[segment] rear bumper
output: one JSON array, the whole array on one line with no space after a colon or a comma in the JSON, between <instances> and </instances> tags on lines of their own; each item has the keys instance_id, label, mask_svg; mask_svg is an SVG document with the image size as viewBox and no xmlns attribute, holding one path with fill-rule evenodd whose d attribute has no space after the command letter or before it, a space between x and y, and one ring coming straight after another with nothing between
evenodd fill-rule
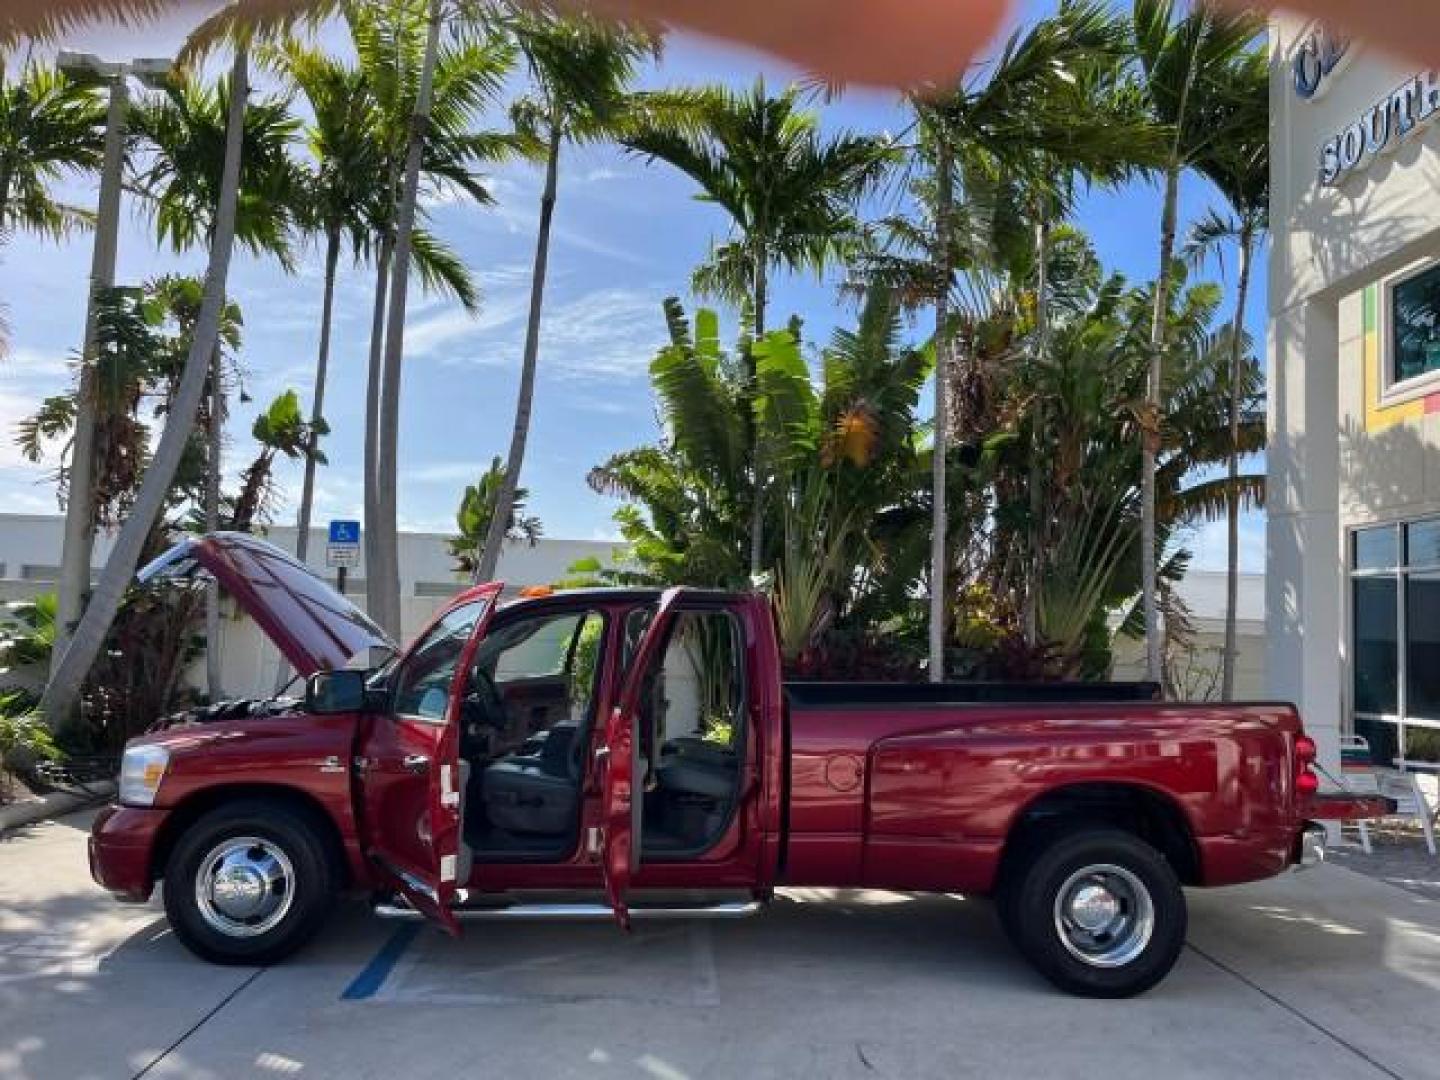
<instances>
[{"instance_id":1,"label":"rear bumper","mask_svg":"<svg viewBox=\"0 0 1440 1080\"><path fill-rule=\"evenodd\" d=\"M167 814L167 810L124 807L112 805L102 810L93 823L88 845L89 868L94 881L124 901L141 903L149 899L155 880L153 861L159 833Z\"/></svg>"},{"instance_id":2,"label":"rear bumper","mask_svg":"<svg viewBox=\"0 0 1440 1080\"><path fill-rule=\"evenodd\" d=\"M1301 809L1303 818L1324 821L1342 821L1369 820L1389 816L1396 812L1396 802L1392 799L1378 795L1367 795L1339 792L1312 795L1302 800Z\"/></svg>"}]
</instances>

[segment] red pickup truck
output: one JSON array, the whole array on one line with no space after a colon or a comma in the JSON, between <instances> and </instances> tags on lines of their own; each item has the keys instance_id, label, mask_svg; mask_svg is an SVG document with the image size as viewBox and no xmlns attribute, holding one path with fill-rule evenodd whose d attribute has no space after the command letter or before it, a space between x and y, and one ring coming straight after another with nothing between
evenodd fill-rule
<instances>
[{"instance_id":1,"label":"red pickup truck","mask_svg":"<svg viewBox=\"0 0 1440 1080\"><path fill-rule=\"evenodd\" d=\"M765 597L688 589L547 591L502 602L499 583L461 592L403 652L357 608L281 550L249 536L221 534L184 541L142 572L142 581L208 571L260 625L307 684L303 698L202 709L128 744L116 803L97 816L88 850L94 880L123 899L144 902L162 877L166 911L176 935L199 956L223 963L269 963L292 953L317 931L337 891L370 891L382 916L432 919L454 934L466 919L551 918L739 917L759 909L778 886L862 887L992 896L1007 934L1039 971L1068 992L1112 998L1151 988L1173 965L1187 933L1183 886L1227 885L1269 877L1322 856L1324 831L1310 820L1375 815L1373 802L1317 794L1313 745L1292 706L1165 704L1145 685L858 685L782 683L772 615Z\"/></svg>"}]
</instances>

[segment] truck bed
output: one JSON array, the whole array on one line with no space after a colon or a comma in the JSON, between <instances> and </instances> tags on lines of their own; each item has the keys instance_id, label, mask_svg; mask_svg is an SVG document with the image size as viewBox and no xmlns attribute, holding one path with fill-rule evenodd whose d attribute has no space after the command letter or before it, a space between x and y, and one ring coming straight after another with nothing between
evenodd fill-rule
<instances>
[{"instance_id":1,"label":"truck bed","mask_svg":"<svg viewBox=\"0 0 1440 1080\"><path fill-rule=\"evenodd\" d=\"M783 683L791 709L823 709L829 711L846 708L932 708L974 704L1117 703L1161 700L1161 689L1158 684L1146 682L1017 682L895 683L861 682L852 683L795 681Z\"/></svg>"}]
</instances>

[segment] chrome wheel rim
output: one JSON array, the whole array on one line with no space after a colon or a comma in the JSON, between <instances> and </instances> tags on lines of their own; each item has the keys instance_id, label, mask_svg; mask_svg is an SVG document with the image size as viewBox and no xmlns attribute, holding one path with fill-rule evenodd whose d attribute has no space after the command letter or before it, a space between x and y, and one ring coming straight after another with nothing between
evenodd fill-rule
<instances>
[{"instance_id":1,"label":"chrome wheel rim","mask_svg":"<svg viewBox=\"0 0 1440 1080\"><path fill-rule=\"evenodd\" d=\"M1099 968L1117 968L1133 962L1144 952L1153 935L1155 920L1154 904L1148 889L1137 875L1125 868L1111 864L1095 864L1076 870L1058 890L1054 905L1054 922L1060 940L1071 955L1087 965Z\"/></svg>"},{"instance_id":2,"label":"chrome wheel rim","mask_svg":"<svg viewBox=\"0 0 1440 1080\"><path fill-rule=\"evenodd\" d=\"M195 881L195 895L198 909L205 923L227 937L245 938L263 935L281 923L292 907L296 874L288 855L274 842L254 836L228 838L215 846L201 862Z\"/></svg>"}]
</instances>

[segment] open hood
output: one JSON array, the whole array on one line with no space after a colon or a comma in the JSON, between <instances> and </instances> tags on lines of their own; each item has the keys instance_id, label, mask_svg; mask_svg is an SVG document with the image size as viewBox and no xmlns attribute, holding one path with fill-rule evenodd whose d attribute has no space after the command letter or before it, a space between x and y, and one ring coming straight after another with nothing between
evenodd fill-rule
<instances>
[{"instance_id":1,"label":"open hood","mask_svg":"<svg viewBox=\"0 0 1440 1080\"><path fill-rule=\"evenodd\" d=\"M199 570L208 571L264 631L301 676L344 667L355 656L377 646L394 652L398 645L364 613L297 560L274 545L246 534L222 532L185 539L141 570L137 576L141 583L194 576Z\"/></svg>"}]
</instances>

